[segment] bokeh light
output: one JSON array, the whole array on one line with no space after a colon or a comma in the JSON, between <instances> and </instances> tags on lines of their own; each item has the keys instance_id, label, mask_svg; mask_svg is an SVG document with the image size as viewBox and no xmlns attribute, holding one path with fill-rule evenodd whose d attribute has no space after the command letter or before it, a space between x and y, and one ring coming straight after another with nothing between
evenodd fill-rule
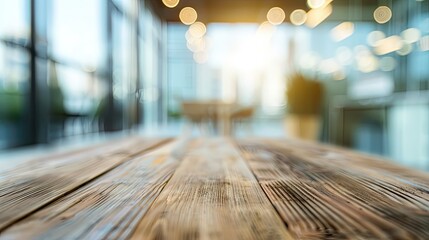
<instances>
[{"instance_id":1,"label":"bokeh light","mask_svg":"<svg viewBox=\"0 0 429 240\"><path fill-rule=\"evenodd\" d=\"M386 6L379 6L374 12L374 18L377 23L383 24L389 22L392 17L392 12L390 8Z\"/></svg>"},{"instance_id":2,"label":"bokeh light","mask_svg":"<svg viewBox=\"0 0 429 240\"><path fill-rule=\"evenodd\" d=\"M421 36L421 33L419 29L415 28L410 28L405 30L401 33L402 40L403 39L406 43L414 43L419 41Z\"/></svg>"},{"instance_id":3,"label":"bokeh light","mask_svg":"<svg viewBox=\"0 0 429 240\"><path fill-rule=\"evenodd\" d=\"M307 15L306 11L305 11L301 9L296 9L298 10L295 10L291 13L290 18L291 23L297 26L304 24L307 19Z\"/></svg>"},{"instance_id":4,"label":"bokeh light","mask_svg":"<svg viewBox=\"0 0 429 240\"><path fill-rule=\"evenodd\" d=\"M189 41L188 40L187 45L188 49L192 51L193 52L201 52L206 50L206 40L203 38L196 38Z\"/></svg>"},{"instance_id":5,"label":"bokeh light","mask_svg":"<svg viewBox=\"0 0 429 240\"><path fill-rule=\"evenodd\" d=\"M379 65L379 62L377 58L371 54L370 55L364 56L360 58L357 62L357 66L358 70L365 73L369 73L374 71L378 69Z\"/></svg>"},{"instance_id":6,"label":"bokeh light","mask_svg":"<svg viewBox=\"0 0 429 240\"><path fill-rule=\"evenodd\" d=\"M282 23L285 19L286 16L284 10L278 7L274 7L270 9L267 14L267 19L270 23L274 25L278 25Z\"/></svg>"},{"instance_id":7,"label":"bokeh light","mask_svg":"<svg viewBox=\"0 0 429 240\"><path fill-rule=\"evenodd\" d=\"M330 4L325 7L317 9L313 9L308 12L307 14L307 18L306 25L311 28L315 28L317 26L330 16L332 13L332 5Z\"/></svg>"},{"instance_id":8,"label":"bokeh light","mask_svg":"<svg viewBox=\"0 0 429 240\"><path fill-rule=\"evenodd\" d=\"M331 36L334 41L339 42L351 36L354 32L354 24L351 22L343 22L331 30Z\"/></svg>"},{"instance_id":9,"label":"bokeh light","mask_svg":"<svg viewBox=\"0 0 429 240\"><path fill-rule=\"evenodd\" d=\"M374 31L370 33L369 33L367 38L367 42L370 46L375 47L377 44L377 42L385 38L386 38L386 36L383 32L379 31Z\"/></svg>"},{"instance_id":10,"label":"bokeh light","mask_svg":"<svg viewBox=\"0 0 429 240\"><path fill-rule=\"evenodd\" d=\"M178 0L162 0L162 1L166 7L173 8L177 6L180 1Z\"/></svg>"},{"instance_id":11,"label":"bokeh light","mask_svg":"<svg viewBox=\"0 0 429 240\"><path fill-rule=\"evenodd\" d=\"M179 17L182 23L186 25L190 25L194 23L197 19L198 18L198 14L197 14L196 10L191 7L186 7L182 9L179 14Z\"/></svg>"},{"instance_id":12,"label":"bokeh light","mask_svg":"<svg viewBox=\"0 0 429 240\"><path fill-rule=\"evenodd\" d=\"M359 45L354 48L356 64L356 69L361 72L368 73L372 72L378 69L379 65L379 61L378 60L373 54L367 46L363 45Z\"/></svg>"},{"instance_id":13,"label":"bokeh light","mask_svg":"<svg viewBox=\"0 0 429 240\"><path fill-rule=\"evenodd\" d=\"M405 42L404 41L402 48L396 51L397 54L401 56L405 56L409 54L413 51L413 45L409 43Z\"/></svg>"},{"instance_id":14,"label":"bokeh light","mask_svg":"<svg viewBox=\"0 0 429 240\"><path fill-rule=\"evenodd\" d=\"M315 9L323 7L326 3L326 0L307 0L307 5L311 8Z\"/></svg>"},{"instance_id":15,"label":"bokeh light","mask_svg":"<svg viewBox=\"0 0 429 240\"><path fill-rule=\"evenodd\" d=\"M200 38L204 36L207 30L205 24L201 22L194 22L189 28L189 34L193 36L195 38Z\"/></svg>"},{"instance_id":16,"label":"bokeh light","mask_svg":"<svg viewBox=\"0 0 429 240\"><path fill-rule=\"evenodd\" d=\"M380 55L384 55L392 52L400 50L403 46L403 43L402 38L396 35L393 35L393 36L380 40L377 43L374 50L376 54Z\"/></svg>"}]
</instances>

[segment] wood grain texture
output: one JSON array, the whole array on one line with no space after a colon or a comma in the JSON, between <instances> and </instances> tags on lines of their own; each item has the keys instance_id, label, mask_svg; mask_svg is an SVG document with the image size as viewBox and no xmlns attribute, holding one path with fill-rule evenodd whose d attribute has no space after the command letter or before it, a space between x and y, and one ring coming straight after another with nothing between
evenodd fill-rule
<instances>
[{"instance_id":1,"label":"wood grain texture","mask_svg":"<svg viewBox=\"0 0 429 240\"><path fill-rule=\"evenodd\" d=\"M72 193L57 200L42 210L19 222L0 234L0 239L107 239L126 239L152 203L159 194L177 167L182 156L183 142L175 142L149 153L137 156L99 178L80 188Z\"/></svg>"},{"instance_id":2,"label":"wood grain texture","mask_svg":"<svg viewBox=\"0 0 429 240\"><path fill-rule=\"evenodd\" d=\"M362 155L336 148L319 145L289 141L258 140L248 141L239 141L239 146L265 192L287 225L289 230L295 238L306 239L429 239L429 190L427 174L397 166L389 162Z\"/></svg>"},{"instance_id":3,"label":"wood grain texture","mask_svg":"<svg viewBox=\"0 0 429 240\"><path fill-rule=\"evenodd\" d=\"M290 238L283 223L270 203L251 172L230 141L226 139L206 139L194 142L187 150L186 156L171 179L137 227L132 239L285 239Z\"/></svg>"},{"instance_id":4,"label":"wood grain texture","mask_svg":"<svg viewBox=\"0 0 429 240\"><path fill-rule=\"evenodd\" d=\"M0 231L42 207L72 191L91 180L96 178L133 157L156 146L165 142L165 140L147 141L137 138L133 138L129 140L116 141L103 145L78 151L57 155L53 158L41 159L30 161L18 167L2 173L2 177L0 180Z\"/></svg>"},{"instance_id":5,"label":"wood grain texture","mask_svg":"<svg viewBox=\"0 0 429 240\"><path fill-rule=\"evenodd\" d=\"M225 138L184 141L144 140L132 138L27 162L19 167L3 172L0 177L0 239L269 239L429 239L429 175L425 173L400 167L389 162L335 147L303 142L266 139L242 140L233 141Z\"/></svg>"}]
</instances>

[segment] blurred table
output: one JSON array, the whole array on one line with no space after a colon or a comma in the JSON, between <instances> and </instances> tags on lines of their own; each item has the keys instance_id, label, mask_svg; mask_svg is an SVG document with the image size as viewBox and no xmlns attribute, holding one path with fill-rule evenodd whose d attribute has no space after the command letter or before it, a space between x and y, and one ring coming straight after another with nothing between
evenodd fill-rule
<instances>
[{"instance_id":1,"label":"blurred table","mask_svg":"<svg viewBox=\"0 0 429 240\"><path fill-rule=\"evenodd\" d=\"M0 239L297 239L429 239L429 174L401 167L388 161L334 147L304 142L267 139L248 139L234 140L230 138L202 139L145 139L134 137L30 160L14 168L2 172L0 179Z\"/></svg>"},{"instance_id":2,"label":"blurred table","mask_svg":"<svg viewBox=\"0 0 429 240\"><path fill-rule=\"evenodd\" d=\"M184 101L182 104L182 109L183 115L193 123L202 124L200 123L209 122L213 124L220 129L220 134L225 136L231 135L231 117L237 107L236 103L232 103L221 101L202 101L199 100L195 101Z\"/></svg>"}]
</instances>

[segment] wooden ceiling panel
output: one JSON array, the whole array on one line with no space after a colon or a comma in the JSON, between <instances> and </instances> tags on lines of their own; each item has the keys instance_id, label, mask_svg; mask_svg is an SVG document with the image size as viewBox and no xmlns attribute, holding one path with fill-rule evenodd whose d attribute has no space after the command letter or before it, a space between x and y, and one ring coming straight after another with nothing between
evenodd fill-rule
<instances>
[{"instance_id":1,"label":"wooden ceiling panel","mask_svg":"<svg viewBox=\"0 0 429 240\"><path fill-rule=\"evenodd\" d=\"M178 6L172 9L168 8L163 5L162 0L150 0L153 5L157 7L162 18L169 22L180 22L179 17L179 13L182 8L189 6L195 8L199 15L198 19L204 23L217 22L226 22L230 23L245 22L255 22L259 23L266 20L266 14L270 8L277 6L285 10L286 16L296 9L301 9L308 10L305 0L180 0ZM365 14L376 8L377 1L369 0L334 0L333 4L334 8L334 14L331 20L361 20L366 21L373 14ZM350 17L349 13L355 9L363 12L359 19L355 16ZM288 16L285 21L289 21Z\"/></svg>"}]
</instances>

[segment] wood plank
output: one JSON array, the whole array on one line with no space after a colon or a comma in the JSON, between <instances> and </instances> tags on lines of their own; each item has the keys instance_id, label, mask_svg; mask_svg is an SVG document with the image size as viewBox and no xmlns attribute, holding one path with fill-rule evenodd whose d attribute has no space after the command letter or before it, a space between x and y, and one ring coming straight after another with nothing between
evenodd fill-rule
<instances>
[{"instance_id":1,"label":"wood plank","mask_svg":"<svg viewBox=\"0 0 429 240\"><path fill-rule=\"evenodd\" d=\"M55 157L30 161L23 165L2 173L2 177L0 180L0 231L42 207L70 192L74 190L78 187L116 167L133 157L141 153L166 142L166 140L153 140L147 141L137 138L133 138L129 140L114 141L108 144L66 154L62 154L60 158Z\"/></svg>"},{"instance_id":2,"label":"wood plank","mask_svg":"<svg viewBox=\"0 0 429 240\"><path fill-rule=\"evenodd\" d=\"M64 239L65 235L67 239L126 239L149 207L159 194L178 165L183 154L184 142L174 142L146 154L139 155L70 194L59 199L45 208L19 222L0 234L0 239L28 239L32 238L43 239Z\"/></svg>"},{"instance_id":3,"label":"wood plank","mask_svg":"<svg viewBox=\"0 0 429 240\"><path fill-rule=\"evenodd\" d=\"M244 161L228 139L202 139L194 142L188 147L186 156L174 175L149 210L140 223L131 239L268 239L291 239L282 221L258 184L256 180Z\"/></svg>"},{"instance_id":4,"label":"wood plank","mask_svg":"<svg viewBox=\"0 0 429 240\"><path fill-rule=\"evenodd\" d=\"M424 184L428 178L425 174L400 167L387 162L330 147L304 143L263 140L265 141L239 141L240 148L265 192L284 220L294 237L306 239L312 238L360 239L429 239L429 186Z\"/></svg>"},{"instance_id":5,"label":"wood plank","mask_svg":"<svg viewBox=\"0 0 429 240\"><path fill-rule=\"evenodd\" d=\"M406 168L397 164L390 160L379 157L356 152L336 146L300 141L294 141L285 142L281 141L274 141L274 144L287 145L288 147L288 151L292 152L300 156L305 156L312 159L322 159L328 164L332 163L337 166L347 164L348 168L355 171L359 171L376 176L382 175L402 181L406 181L413 184L420 184L424 186L429 186L429 176L427 172L419 171L414 169Z\"/></svg>"}]
</instances>

